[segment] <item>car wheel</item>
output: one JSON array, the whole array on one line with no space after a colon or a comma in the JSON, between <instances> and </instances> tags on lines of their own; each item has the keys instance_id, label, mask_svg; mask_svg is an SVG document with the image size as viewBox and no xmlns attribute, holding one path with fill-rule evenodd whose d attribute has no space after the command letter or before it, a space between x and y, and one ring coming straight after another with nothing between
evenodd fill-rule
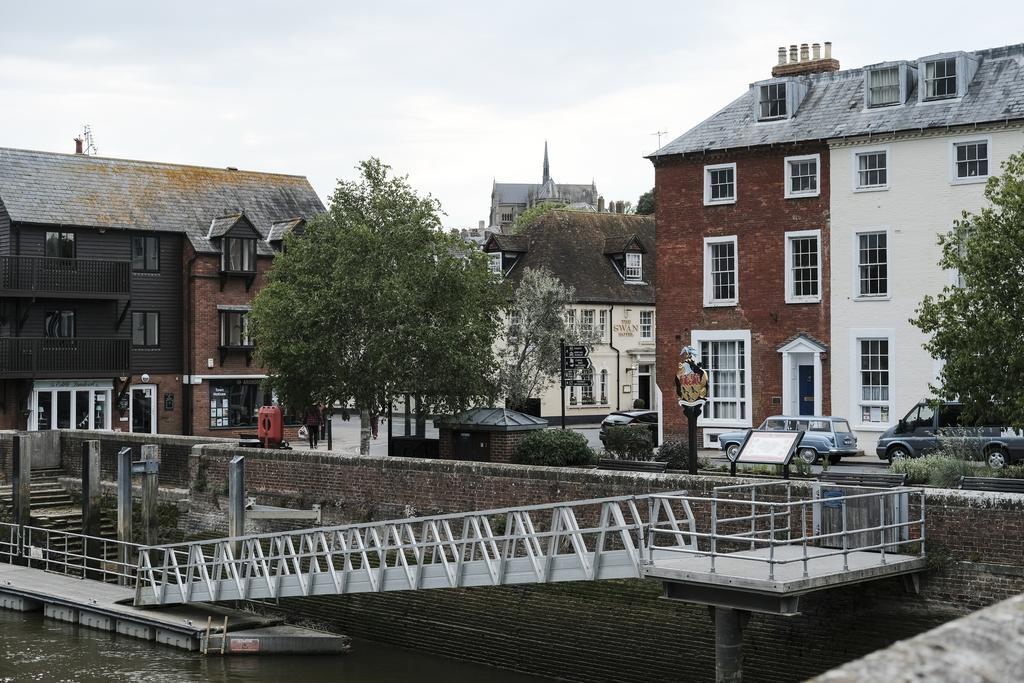
<instances>
[{"instance_id":1,"label":"car wheel","mask_svg":"<svg viewBox=\"0 0 1024 683\"><path fill-rule=\"evenodd\" d=\"M888 450L887 455L890 465L894 462L907 459L911 457L909 451L903 446L894 446Z\"/></svg>"},{"instance_id":2,"label":"car wheel","mask_svg":"<svg viewBox=\"0 0 1024 683\"><path fill-rule=\"evenodd\" d=\"M1000 469L1008 464L1008 460L1006 452L1000 446L989 450L986 455L987 465L993 469Z\"/></svg>"},{"instance_id":3,"label":"car wheel","mask_svg":"<svg viewBox=\"0 0 1024 683\"><path fill-rule=\"evenodd\" d=\"M818 454L816 450L812 448L803 448L799 450L798 455L802 461L810 465L816 463L818 459Z\"/></svg>"},{"instance_id":4,"label":"car wheel","mask_svg":"<svg viewBox=\"0 0 1024 683\"><path fill-rule=\"evenodd\" d=\"M735 461L738 456L739 450L739 445L734 443L728 445L726 449L726 455L730 461Z\"/></svg>"}]
</instances>

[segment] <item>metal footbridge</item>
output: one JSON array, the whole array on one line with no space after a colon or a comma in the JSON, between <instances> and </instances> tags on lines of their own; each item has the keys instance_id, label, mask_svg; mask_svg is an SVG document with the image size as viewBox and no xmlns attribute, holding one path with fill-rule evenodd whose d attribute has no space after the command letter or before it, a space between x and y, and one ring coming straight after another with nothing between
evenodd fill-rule
<instances>
[{"instance_id":1,"label":"metal footbridge","mask_svg":"<svg viewBox=\"0 0 1024 683\"><path fill-rule=\"evenodd\" d=\"M138 548L132 581L138 606L449 588L463 588L648 577L665 582L667 597L740 609L788 614L797 613L799 595L835 586L920 571L925 567L923 489L817 488L809 498L794 498L794 486L788 481L717 487L711 496L693 496L684 491L598 499L366 523Z\"/></svg>"}]
</instances>

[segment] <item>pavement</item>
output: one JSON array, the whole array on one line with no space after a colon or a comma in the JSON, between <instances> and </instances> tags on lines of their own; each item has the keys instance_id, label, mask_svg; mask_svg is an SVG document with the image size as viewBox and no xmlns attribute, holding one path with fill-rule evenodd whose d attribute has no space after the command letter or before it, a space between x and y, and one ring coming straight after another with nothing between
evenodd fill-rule
<instances>
[{"instance_id":1,"label":"pavement","mask_svg":"<svg viewBox=\"0 0 1024 683\"><path fill-rule=\"evenodd\" d=\"M332 427L332 446L334 452L358 452L360 431L358 416L353 415L352 419L345 421L338 415L334 415ZM832 467L839 471L854 473L879 472L887 469L887 462L878 459L874 453L852 458L846 458ZM583 424L581 425L569 425L568 428L585 436L589 446L599 452L604 448L599 440L600 424ZM370 455L387 456L387 421L381 420L377 440L371 439ZM722 451L715 449L700 449L698 455L706 457L715 465L728 465L729 462ZM393 431L396 436L404 435L404 419L399 417L394 420ZM432 421L428 420L426 430L426 438L438 438L438 430L433 427ZM304 442L292 444L296 448L308 449L308 444ZM317 450L326 451L326 440L321 440ZM822 466L813 466L812 471L816 474L822 472Z\"/></svg>"}]
</instances>

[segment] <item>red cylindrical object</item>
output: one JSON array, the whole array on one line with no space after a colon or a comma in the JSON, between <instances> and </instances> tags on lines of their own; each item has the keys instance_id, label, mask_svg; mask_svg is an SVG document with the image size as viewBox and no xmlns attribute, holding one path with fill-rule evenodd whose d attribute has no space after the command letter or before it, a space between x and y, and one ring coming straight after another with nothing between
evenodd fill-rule
<instances>
[{"instance_id":1,"label":"red cylindrical object","mask_svg":"<svg viewBox=\"0 0 1024 683\"><path fill-rule=\"evenodd\" d=\"M280 446L284 438L283 423L283 414L280 406L274 405L260 407L258 411L258 437L265 448L276 448Z\"/></svg>"}]
</instances>

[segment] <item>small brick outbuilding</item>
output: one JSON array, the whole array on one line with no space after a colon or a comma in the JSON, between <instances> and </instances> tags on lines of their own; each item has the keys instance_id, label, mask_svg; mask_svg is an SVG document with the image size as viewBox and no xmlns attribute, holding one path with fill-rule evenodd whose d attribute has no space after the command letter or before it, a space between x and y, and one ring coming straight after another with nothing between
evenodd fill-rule
<instances>
[{"instance_id":1,"label":"small brick outbuilding","mask_svg":"<svg viewBox=\"0 0 1024 683\"><path fill-rule=\"evenodd\" d=\"M439 458L444 459L471 460L497 462L511 462L513 452L516 446L529 431L547 428L547 420L504 408L484 407L472 409L452 416L439 417L433 422L439 431Z\"/></svg>"}]
</instances>

